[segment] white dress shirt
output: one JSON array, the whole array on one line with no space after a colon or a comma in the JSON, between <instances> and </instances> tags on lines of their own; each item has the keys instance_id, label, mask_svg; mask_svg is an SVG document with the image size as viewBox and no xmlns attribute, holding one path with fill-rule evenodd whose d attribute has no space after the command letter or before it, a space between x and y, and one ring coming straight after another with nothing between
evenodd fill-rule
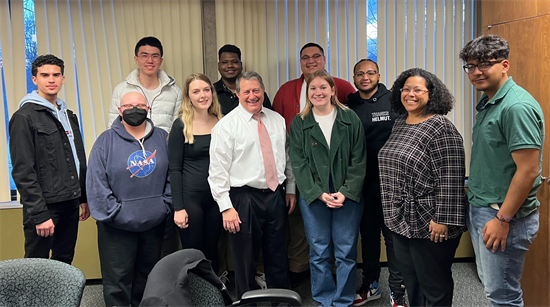
<instances>
[{"instance_id":1,"label":"white dress shirt","mask_svg":"<svg viewBox=\"0 0 550 307\"><path fill-rule=\"evenodd\" d=\"M307 103L306 92L307 94L307 83L304 78L304 82L303 80L300 96L300 112L303 111Z\"/></svg>"},{"instance_id":2,"label":"white dress shirt","mask_svg":"<svg viewBox=\"0 0 550 307\"><path fill-rule=\"evenodd\" d=\"M214 200L219 204L220 213L233 207L229 195L230 187L238 187L247 186L259 189L267 189L264 165L258 131L258 123L247 110L239 104L235 109L220 120L212 130L211 135L209 175L208 180ZM277 170L279 184L283 183L287 178L286 193L295 194L295 179L291 167L288 151L288 144L285 121L283 117L274 111L262 107L261 118L269 134Z\"/></svg>"}]
</instances>

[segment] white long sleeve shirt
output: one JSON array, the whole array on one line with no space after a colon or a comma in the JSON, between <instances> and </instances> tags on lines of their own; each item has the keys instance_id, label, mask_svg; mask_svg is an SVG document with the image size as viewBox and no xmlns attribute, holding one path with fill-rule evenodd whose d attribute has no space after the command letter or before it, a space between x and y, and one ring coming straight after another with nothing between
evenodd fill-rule
<instances>
[{"instance_id":1,"label":"white long sleeve shirt","mask_svg":"<svg viewBox=\"0 0 550 307\"><path fill-rule=\"evenodd\" d=\"M239 104L235 109L219 121L211 131L210 158L209 175L208 180L214 200L219 204L220 213L233 207L229 194L230 188L247 186L259 189L267 189L263 159L258 132L258 122ZM287 178L286 193L295 194L295 179L291 167L288 150L289 150L287 137L286 126L284 118L274 111L263 107L261 118L269 134L277 170L279 184L283 183Z\"/></svg>"}]
</instances>

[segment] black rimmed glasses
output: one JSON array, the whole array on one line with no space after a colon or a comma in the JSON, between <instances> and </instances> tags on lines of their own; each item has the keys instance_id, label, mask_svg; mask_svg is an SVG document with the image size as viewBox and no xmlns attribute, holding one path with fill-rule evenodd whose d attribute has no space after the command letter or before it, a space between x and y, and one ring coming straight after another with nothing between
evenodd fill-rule
<instances>
[{"instance_id":1,"label":"black rimmed glasses","mask_svg":"<svg viewBox=\"0 0 550 307\"><path fill-rule=\"evenodd\" d=\"M468 74L473 74L476 68L476 67L481 71L486 71L490 69L493 65L503 62L505 59L500 60L484 61L478 63L477 65L473 64L467 64L463 66L464 72Z\"/></svg>"}]
</instances>

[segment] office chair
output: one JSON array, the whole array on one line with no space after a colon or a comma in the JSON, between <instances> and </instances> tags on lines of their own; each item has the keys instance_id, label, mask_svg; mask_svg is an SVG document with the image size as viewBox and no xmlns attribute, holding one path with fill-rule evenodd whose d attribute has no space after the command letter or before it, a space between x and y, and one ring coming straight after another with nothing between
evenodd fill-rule
<instances>
[{"instance_id":1,"label":"office chair","mask_svg":"<svg viewBox=\"0 0 550 307\"><path fill-rule=\"evenodd\" d=\"M245 293L239 301L233 301L224 285L212 270L210 261L206 260L202 252L192 249L187 249L176 252L161 259L155 266L149 275L143 298L140 306L215 306L222 307L229 306L233 307L250 304L270 302L275 303L285 303L292 306L301 306L302 302L299 294L291 290L283 289L275 289L253 290Z\"/></svg>"},{"instance_id":2,"label":"office chair","mask_svg":"<svg viewBox=\"0 0 550 307\"><path fill-rule=\"evenodd\" d=\"M6 260L0 262L0 306L79 306L86 281L84 274L78 269L65 263L53 260L36 258L25 258L21 259Z\"/></svg>"}]
</instances>

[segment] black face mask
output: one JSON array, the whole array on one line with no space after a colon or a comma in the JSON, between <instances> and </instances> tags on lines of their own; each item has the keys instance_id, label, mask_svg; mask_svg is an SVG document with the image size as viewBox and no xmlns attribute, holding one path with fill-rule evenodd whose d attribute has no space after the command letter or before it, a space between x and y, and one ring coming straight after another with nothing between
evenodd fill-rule
<instances>
[{"instance_id":1,"label":"black face mask","mask_svg":"<svg viewBox=\"0 0 550 307\"><path fill-rule=\"evenodd\" d=\"M133 126L140 126L146 120L147 116L147 112L145 109L141 109L136 107L132 107L134 108L124 110L122 116L123 119L128 125Z\"/></svg>"}]
</instances>

